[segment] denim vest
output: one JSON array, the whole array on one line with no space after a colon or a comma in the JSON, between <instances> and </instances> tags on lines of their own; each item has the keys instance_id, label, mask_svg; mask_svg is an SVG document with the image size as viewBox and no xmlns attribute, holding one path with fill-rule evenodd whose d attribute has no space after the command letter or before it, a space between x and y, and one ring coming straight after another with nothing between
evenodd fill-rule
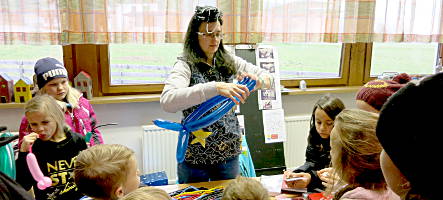
<instances>
[{"instance_id":1,"label":"denim vest","mask_svg":"<svg viewBox=\"0 0 443 200\"><path fill-rule=\"evenodd\" d=\"M196 137L190 132L188 147L186 153L185 161L190 164L195 165L201 165L220 164L240 154L241 142L241 133L239 123L233 108L229 112L213 124L201 130L208 132L213 132L210 136L206 138L206 143L204 148L200 143L190 144ZM201 62L193 65L187 62L190 67L191 71L190 83L189 87L201 83L205 83L213 81L222 82L232 82L233 76L227 77L222 77L221 73L215 68L213 68L205 63ZM184 118L191 114L194 110L198 108L199 104L183 110L183 114ZM218 105L206 114L208 114L219 107Z\"/></svg>"}]
</instances>

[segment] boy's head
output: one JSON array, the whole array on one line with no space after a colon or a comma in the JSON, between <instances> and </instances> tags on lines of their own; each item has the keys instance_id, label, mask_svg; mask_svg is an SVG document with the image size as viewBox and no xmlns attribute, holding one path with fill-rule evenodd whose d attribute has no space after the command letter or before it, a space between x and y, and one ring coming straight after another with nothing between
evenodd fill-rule
<instances>
[{"instance_id":1,"label":"boy's head","mask_svg":"<svg viewBox=\"0 0 443 200\"><path fill-rule=\"evenodd\" d=\"M133 191L126 195L122 198L119 200L171 200L172 198L163 190L158 188L152 187L142 187Z\"/></svg>"},{"instance_id":2,"label":"boy's head","mask_svg":"<svg viewBox=\"0 0 443 200\"><path fill-rule=\"evenodd\" d=\"M132 150L125 146L117 144L103 144L91 147L81 152L76 158L74 174L74 181L81 192L90 197L97 199L117 199L138 188L140 181L138 173L137 164L134 153Z\"/></svg>"},{"instance_id":3,"label":"boy's head","mask_svg":"<svg viewBox=\"0 0 443 200\"><path fill-rule=\"evenodd\" d=\"M224 190L222 200L268 200L269 198L268 192L259 181L255 180L255 179L243 177L239 176L228 185Z\"/></svg>"}]
</instances>

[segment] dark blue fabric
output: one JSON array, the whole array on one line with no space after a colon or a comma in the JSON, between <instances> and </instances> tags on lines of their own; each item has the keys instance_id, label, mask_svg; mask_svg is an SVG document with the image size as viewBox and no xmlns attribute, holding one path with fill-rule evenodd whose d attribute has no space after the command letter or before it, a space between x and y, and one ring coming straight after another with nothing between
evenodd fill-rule
<instances>
[{"instance_id":1,"label":"dark blue fabric","mask_svg":"<svg viewBox=\"0 0 443 200\"><path fill-rule=\"evenodd\" d=\"M236 178L239 174L240 170L239 165L239 158L237 155L235 158L229 159L222 163L211 165L192 165L185 162L179 163L177 168L178 180L179 184L200 182L204 182L211 181L232 179Z\"/></svg>"}]
</instances>

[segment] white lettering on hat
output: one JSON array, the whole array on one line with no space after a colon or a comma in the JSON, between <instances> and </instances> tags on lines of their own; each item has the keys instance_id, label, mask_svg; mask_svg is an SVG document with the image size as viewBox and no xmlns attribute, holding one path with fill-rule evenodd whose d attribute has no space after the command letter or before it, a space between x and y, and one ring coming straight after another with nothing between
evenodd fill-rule
<instances>
[{"instance_id":1,"label":"white lettering on hat","mask_svg":"<svg viewBox=\"0 0 443 200\"><path fill-rule=\"evenodd\" d=\"M47 72L42 75L43 78L46 82L47 80L48 76L49 77L53 78L51 77L62 75L67 76L67 72L66 69L62 68L58 68L60 69L54 69ZM55 64L60 66L62 67L61 65L57 64Z\"/></svg>"}]
</instances>

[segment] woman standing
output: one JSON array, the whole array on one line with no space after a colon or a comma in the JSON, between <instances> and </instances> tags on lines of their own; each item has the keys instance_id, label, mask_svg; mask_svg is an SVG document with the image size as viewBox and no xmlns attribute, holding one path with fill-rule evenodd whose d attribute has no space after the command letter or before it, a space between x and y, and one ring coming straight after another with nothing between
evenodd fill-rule
<instances>
[{"instance_id":1,"label":"woman standing","mask_svg":"<svg viewBox=\"0 0 443 200\"><path fill-rule=\"evenodd\" d=\"M273 81L271 76L264 70L247 62L240 58L230 54L226 51L223 45L222 13L215 7L205 6L207 7L198 7L189 24L185 39L183 54L178 59L165 83L160 102L163 109L168 112L182 111L184 118L193 112L200 104L217 95L221 95L230 98L237 104L244 103L250 92L246 86L232 83L235 76L240 80L247 76L257 81L256 88L270 87ZM189 142L184 162L178 164L178 171L179 183L211 181L235 178L239 173L239 163L238 156L240 152L241 136L240 128L235 113L231 110L219 120L207 127L191 133L189 137Z\"/></svg>"}]
</instances>

